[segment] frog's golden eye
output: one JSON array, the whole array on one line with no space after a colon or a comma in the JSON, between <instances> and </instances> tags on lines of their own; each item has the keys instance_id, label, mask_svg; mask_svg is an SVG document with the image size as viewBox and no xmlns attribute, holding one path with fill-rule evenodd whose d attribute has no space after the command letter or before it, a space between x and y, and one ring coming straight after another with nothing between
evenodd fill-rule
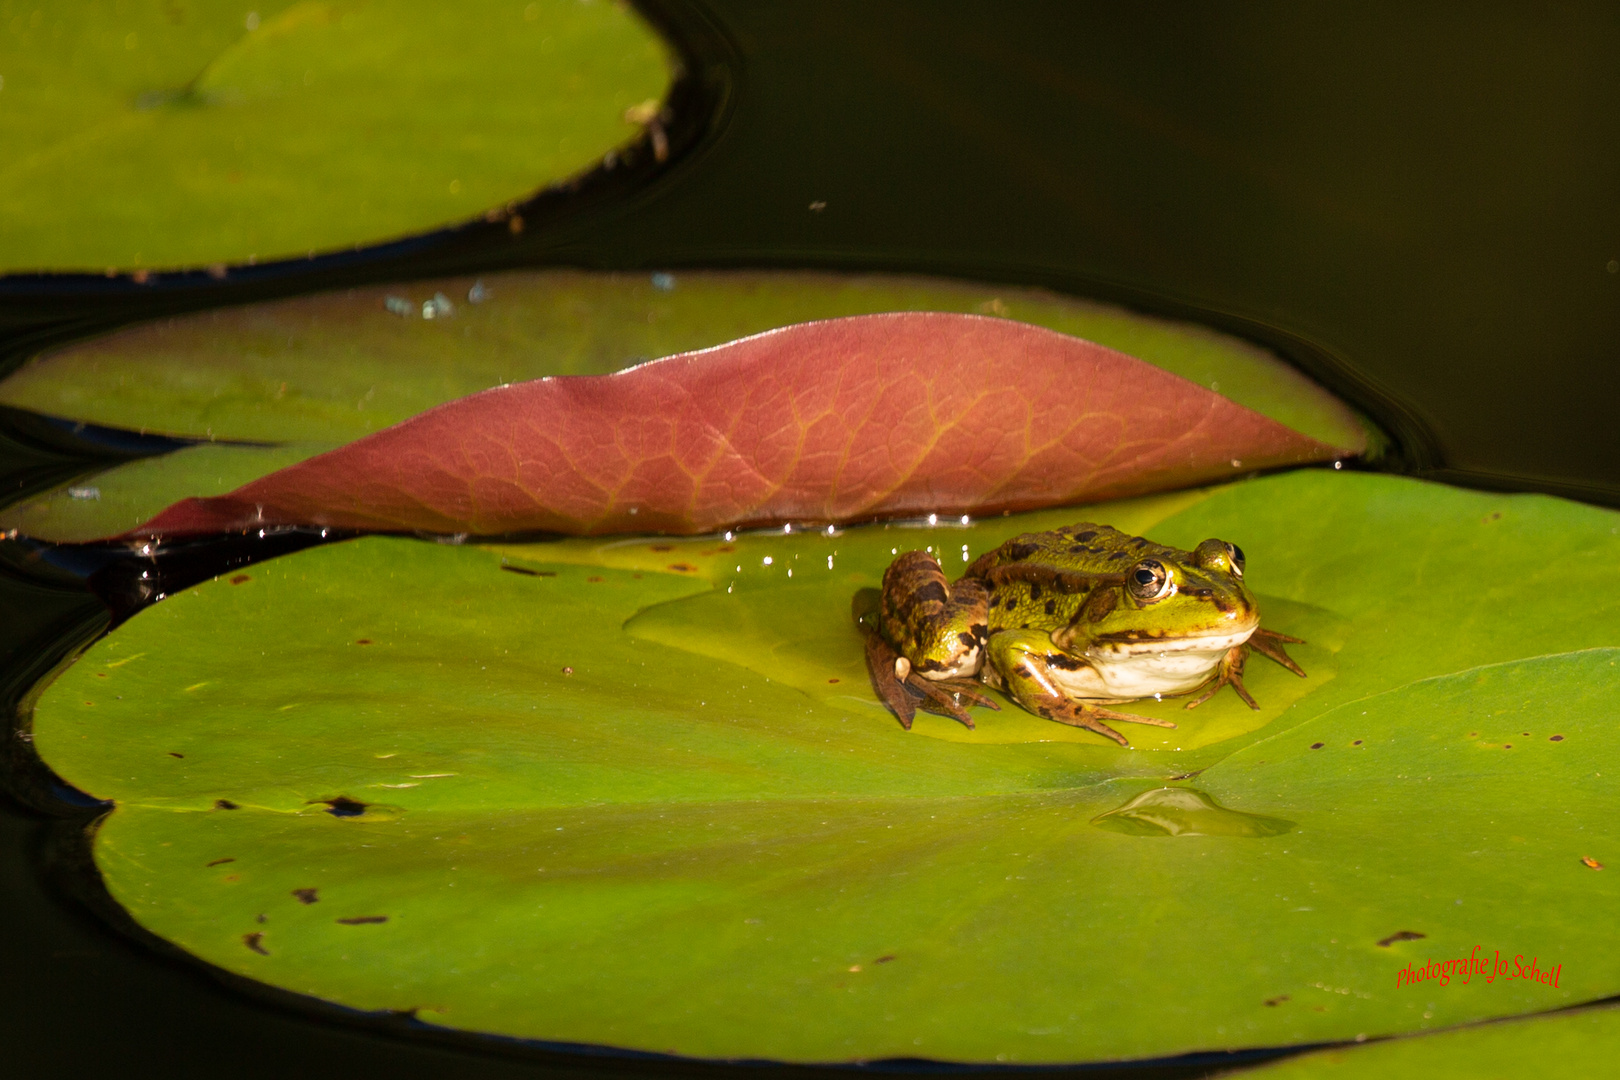
<instances>
[{"instance_id":1,"label":"frog's golden eye","mask_svg":"<svg viewBox=\"0 0 1620 1080\"><path fill-rule=\"evenodd\" d=\"M1242 578L1244 573L1245 565L1245 556L1243 550L1235 544L1226 543L1233 571L1237 577Z\"/></svg>"},{"instance_id":2,"label":"frog's golden eye","mask_svg":"<svg viewBox=\"0 0 1620 1080\"><path fill-rule=\"evenodd\" d=\"M1127 577L1127 587L1135 598L1142 601L1152 601L1160 599L1167 594L1174 582L1162 563L1152 559L1147 559L1137 564Z\"/></svg>"}]
</instances>

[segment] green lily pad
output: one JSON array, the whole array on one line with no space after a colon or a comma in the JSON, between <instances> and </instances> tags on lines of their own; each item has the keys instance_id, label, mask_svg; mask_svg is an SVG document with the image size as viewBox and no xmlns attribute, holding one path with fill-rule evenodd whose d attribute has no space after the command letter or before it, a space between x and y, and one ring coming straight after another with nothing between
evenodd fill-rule
<instances>
[{"instance_id":1,"label":"green lily pad","mask_svg":"<svg viewBox=\"0 0 1620 1080\"><path fill-rule=\"evenodd\" d=\"M1329 1050L1297 1057L1243 1074L1256 1080L1351 1080L1397 1076L1421 1076L1429 1080L1474 1080L1478 1078L1545 1075L1604 1076L1620 1053L1620 1010L1603 1008L1438 1033L1432 1035Z\"/></svg>"},{"instance_id":2,"label":"green lily pad","mask_svg":"<svg viewBox=\"0 0 1620 1080\"><path fill-rule=\"evenodd\" d=\"M579 173L640 132L625 111L666 93L673 65L658 37L624 4L570 0L446 5L409 0L383 5L347 0L268 0L253 6L209 0L141 0L126 4L75 2L14 11L0 49L0 140L8 149L0 180L0 272L164 268L272 259L377 242L461 221Z\"/></svg>"},{"instance_id":3,"label":"green lily pad","mask_svg":"<svg viewBox=\"0 0 1620 1080\"><path fill-rule=\"evenodd\" d=\"M151 931L228 971L365 1010L404 1010L448 1028L706 1056L832 1061L902 1056L971 1061L1068 1062L1400 1033L1569 1005L1620 991L1613 879L1580 861L1612 862L1620 839L1603 773L1620 768L1612 715L1620 684L1620 514L1544 497L1477 494L1387 476L1307 470L1196 493L948 526L471 548L379 537L306 551L214 580L144 611L85 653L38 700L33 745L59 776L117 805L94 834L94 858L112 895ZM1304 681L1258 659L1251 667L1259 714L1225 693L1192 713L1169 701L1142 705L1182 726L1139 733L1130 751L1020 713L980 711L977 735L950 723L905 733L871 696L847 610L899 549L981 552L1011 534L1085 516L1186 547L1211 534L1243 544L1266 624L1303 637ZM1559 981L1397 985L1407 967L1499 952L1560 966Z\"/></svg>"},{"instance_id":4,"label":"green lily pad","mask_svg":"<svg viewBox=\"0 0 1620 1080\"><path fill-rule=\"evenodd\" d=\"M542 271L353 289L156 321L39 357L0 382L0 403L104 425L212 439L343 443L394 424L442 403L495 386L549 375L609 373L656 357L705 348L797 322L877 312L929 310L1000 315L1095 341L1176 373L1331 446L1360 447L1370 435L1352 411L1270 353L1224 334L1034 290L914 278L800 273L728 272L634 275Z\"/></svg>"},{"instance_id":5,"label":"green lily pad","mask_svg":"<svg viewBox=\"0 0 1620 1080\"><path fill-rule=\"evenodd\" d=\"M0 532L13 531L53 543L80 543L99 539L131 530L172 503L186 497L223 494L254 479L332 448L328 445L298 443L267 446L224 443L204 443L116 466L91 477L80 478L0 508Z\"/></svg>"}]
</instances>

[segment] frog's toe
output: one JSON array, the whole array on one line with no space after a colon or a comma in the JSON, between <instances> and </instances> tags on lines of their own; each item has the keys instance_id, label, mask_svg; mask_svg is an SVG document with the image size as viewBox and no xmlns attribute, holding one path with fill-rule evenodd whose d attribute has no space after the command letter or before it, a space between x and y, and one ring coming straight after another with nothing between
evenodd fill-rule
<instances>
[{"instance_id":1,"label":"frog's toe","mask_svg":"<svg viewBox=\"0 0 1620 1080\"><path fill-rule=\"evenodd\" d=\"M1121 712L1094 705L1063 701L1058 703L1042 705L1037 710L1040 715L1060 723L1083 728L1104 736L1125 747L1131 746L1128 739L1103 721L1107 719L1173 729L1177 725L1172 721Z\"/></svg>"},{"instance_id":2,"label":"frog's toe","mask_svg":"<svg viewBox=\"0 0 1620 1080\"><path fill-rule=\"evenodd\" d=\"M928 680L913 674L905 680L905 687L922 698L916 705L926 711L955 719L971 730L976 726L971 717L943 682Z\"/></svg>"},{"instance_id":3,"label":"frog's toe","mask_svg":"<svg viewBox=\"0 0 1620 1080\"><path fill-rule=\"evenodd\" d=\"M1260 628L1255 630L1249 639L1248 645L1300 677L1306 677L1306 674L1288 654L1283 647L1284 643L1301 644L1305 643L1303 639Z\"/></svg>"},{"instance_id":4,"label":"frog's toe","mask_svg":"<svg viewBox=\"0 0 1620 1080\"><path fill-rule=\"evenodd\" d=\"M911 729L916 710L916 701L903 680L909 675L909 664L906 666L908 675L903 676L898 669L897 661L903 660L879 635L862 627L869 676L874 690L878 696L896 716L904 729Z\"/></svg>"}]
</instances>

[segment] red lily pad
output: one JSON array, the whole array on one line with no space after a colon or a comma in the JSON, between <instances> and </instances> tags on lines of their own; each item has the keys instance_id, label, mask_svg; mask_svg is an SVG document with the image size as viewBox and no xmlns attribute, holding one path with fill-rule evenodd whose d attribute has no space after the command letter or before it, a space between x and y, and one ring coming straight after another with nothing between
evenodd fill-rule
<instances>
[{"instance_id":1,"label":"red lily pad","mask_svg":"<svg viewBox=\"0 0 1620 1080\"><path fill-rule=\"evenodd\" d=\"M180 536L284 525L488 535L533 532L589 535L629 531L683 534L784 523L844 522L926 514L987 514L1093 501L1204 483L1252 471L1350 456L1361 448L1326 445L1159 368L1090 342L1013 321L956 314L900 312L800 324L605 376L556 377L499 387L440 406L366 438L255 480L225 495L178 502L133 532L135 536Z\"/></svg>"}]
</instances>

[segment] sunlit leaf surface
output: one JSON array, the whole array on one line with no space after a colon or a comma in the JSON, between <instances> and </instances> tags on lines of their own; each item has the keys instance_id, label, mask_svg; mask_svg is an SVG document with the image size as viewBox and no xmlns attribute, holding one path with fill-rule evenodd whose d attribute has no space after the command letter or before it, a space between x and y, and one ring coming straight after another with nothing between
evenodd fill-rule
<instances>
[{"instance_id":1,"label":"sunlit leaf surface","mask_svg":"<svg viewBox=\"0 0 1620 1080\"><path fill-rule=\"evenodd\" d=\"M60 777L117 805L94 836L95 859L113 896L151 931L227 970L362 1009L413 1010L423 1022L474 1031L709 1056L829 1061L889 1057L1062 1062L1390 1034L1546 1009L1620 992L1615 878L1586 864L1620 860L1611 796L1620 753L1612 719L1620 681L1620 515L1545 497L1478 494L1389 477L1316 470L1104 507L927 527L471 548L378 537L308 551L224 576L146 610L91 649L44 693L34 716L35 747ZM1296 651L1308 680L1258 660L1250 667L1258 714L1226 693L1191 714L1170 701L1140 706L1181 726L1138 731L1130 751L1017 711L980 712L978 732L928 716L907 734L872 698L847 610L897 550L930 546L953 566L1007 537L1086 516L1187 548L1210 534L1242 544L1267 626L1309 639ZM1403 967L1496 951L1562 965L1557 988L1528 980L1396 986Z\"/></svg>"},{"instance_id":2,"label":"sunlit leaf surface","mask_svg":"<svg viewBox=\"0 0 1620 1080\"><path fill-rule=\"evenodd\" d=\"M640 132L625 110L665 95L672 69L662 43L627 5L573 0L422 2L418 0L265 0L249 4L211 0L62 1L7 8L8 33L0 34L0 146L0 271L167 268L274 259L380 241L466 219L586 170Z\"/></svg>"}]
</instances>

